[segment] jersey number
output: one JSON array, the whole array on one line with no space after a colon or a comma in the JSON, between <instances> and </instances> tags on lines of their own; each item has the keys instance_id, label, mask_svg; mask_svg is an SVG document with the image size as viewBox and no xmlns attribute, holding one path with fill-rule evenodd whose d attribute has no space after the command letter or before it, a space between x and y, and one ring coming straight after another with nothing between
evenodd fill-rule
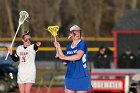
<instances>
[{"instance_id":1,"label":"jersey number","mask_svg":"<svg viewBox=\"0 0 140 93\"><path fill-rule=\"evenodd\" d=\"M26 56L22 56L22 62L26 62Z\"/></svg>"}]
</instances>

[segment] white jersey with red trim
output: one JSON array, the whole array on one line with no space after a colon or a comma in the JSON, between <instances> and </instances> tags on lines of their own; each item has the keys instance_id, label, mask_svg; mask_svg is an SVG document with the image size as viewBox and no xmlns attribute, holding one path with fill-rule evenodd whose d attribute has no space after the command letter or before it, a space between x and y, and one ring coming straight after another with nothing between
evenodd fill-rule
<instances>
[{"instance_id":1,"label":"white jersey with red trim","mask_svg":"<svg viewBox=\"0 0 140 93\"><path fill-rule=\"evenodd\" d=\"M25 49L23 45L18 46L16 52L19 57L19 60L20 62L18 66L18 83L29 83L27 82L31 83L35 83L36 74L36 70L35 61L36 51L34 49L34 44L31 45L26 48Z\"/></svg>"}]
</instances>

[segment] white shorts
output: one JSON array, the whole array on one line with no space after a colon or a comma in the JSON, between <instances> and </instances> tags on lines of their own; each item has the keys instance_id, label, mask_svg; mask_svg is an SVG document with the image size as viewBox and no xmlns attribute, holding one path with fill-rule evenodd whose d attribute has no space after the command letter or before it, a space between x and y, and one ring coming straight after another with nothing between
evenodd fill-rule
<instances>
[{"instance_id":1,"label":"white shorts","mask_svg":"<svg viewBox=\"0 0 140 93\"><path fill-rule=\"evenodd\" d=\"M18 72L17 81L17 83L35 83L36 75L36 71L32 71L28 72L24 73L26 72Z\"/></svg>"}]
</instances>

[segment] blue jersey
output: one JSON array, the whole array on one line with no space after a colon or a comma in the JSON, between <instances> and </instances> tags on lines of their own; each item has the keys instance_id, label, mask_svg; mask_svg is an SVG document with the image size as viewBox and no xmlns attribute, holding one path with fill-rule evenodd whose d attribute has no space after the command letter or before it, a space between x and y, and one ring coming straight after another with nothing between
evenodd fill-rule
<instances>
[{"instance_id":1,"label":"blue jersey","mask_svg":"<svg viewBox=\"0 0 140 93\"><path fill-rule=\"evenodd\" d=\"M68 61L67 62L67 69L66 78L78 78L90 76L89 75L87 63L88 60L87 59L88 52L87 51L87 45L85 41L82 40L77 44L78 45L72 48L72 43L68 44L66 48L65 55L67 56L71 56L77 54L78 49L79 50L81 50L85 53L84 54L80 60Z\"/></svg>"}]
</instances>

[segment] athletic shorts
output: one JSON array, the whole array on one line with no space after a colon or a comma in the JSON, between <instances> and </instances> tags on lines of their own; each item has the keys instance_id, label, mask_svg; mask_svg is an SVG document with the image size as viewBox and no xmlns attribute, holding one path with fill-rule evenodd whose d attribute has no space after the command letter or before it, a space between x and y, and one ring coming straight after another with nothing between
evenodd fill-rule
<instances>
[{"instance_id":1,"label":"athletic shorts","mask_svg":"<svg viewBox=\"0 0 140 93\"><path fill-rule=\"evenodd\" d=\"M67 89L75 91L86 91L91 89L91 82L90 77L82 77L80 78L65 78L65 85Z\"/></svg>"},{"instance_id":2,"label":"athletic shorts","mask_svg":"<svg viewBox=\"0 0 140 93\"><path fill-rule=\"evenodd\" d=\"M35 83L36 76L36 72L34 71L32 72L28 73L30 72L23 73L19 73L18 71L17 82L18 83Z\"/></svg>"}]
</instances>

